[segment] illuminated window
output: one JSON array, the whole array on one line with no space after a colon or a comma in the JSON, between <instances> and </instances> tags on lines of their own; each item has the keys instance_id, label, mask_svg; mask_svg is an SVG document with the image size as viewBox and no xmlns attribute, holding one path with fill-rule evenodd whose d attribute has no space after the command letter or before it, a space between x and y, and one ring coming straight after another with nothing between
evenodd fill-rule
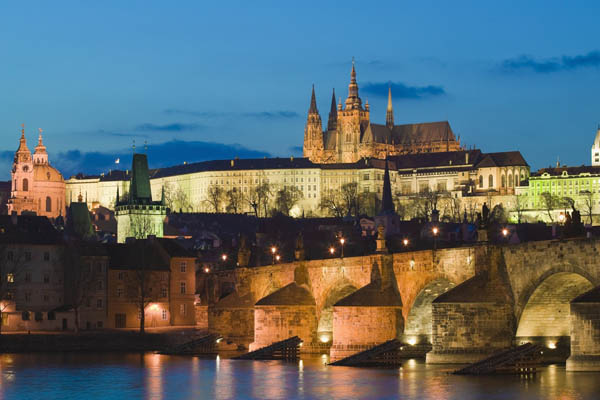
<instances>
[{"instance_id":1,"label":"illuminated window","mask_svg":"<svg viewBox=\"0 0 600 400\"><path fill-rule=\"evenodd\" d=\"M10 273L8 274L7 275L7 282L10 283L14 283L14 274Z\"/></svg>"},{"instance_id":2,"label":"illuminated window","mask_svg":"<svg viewBox=\"0 0 600 400\"><path fill-rule=\"evenodd\" d=\"M186 292L186 282L180 282L180 292L181 294L185 294Z\"/></svg>"},{"instance_id":3,"label":"illuminated window","mask_svg":"<svg viewBox=\"0 0 600 400\"><path fill-rule=\"evenodd\" d=\"M186 271L186 262L181 262L180 265L180 271L181 273L185 273Z\"/></svg>"},{"instance_id":4,"label":"illuminated window","mask_svg":"<svg viewBox=\"0 0 600 400\"><path fill-rule=\"evenodd\" d=\"M167 320L167 310L165 309L163 309L161 315L162 313L162 320Z\"/></svg>"}]
</instances>

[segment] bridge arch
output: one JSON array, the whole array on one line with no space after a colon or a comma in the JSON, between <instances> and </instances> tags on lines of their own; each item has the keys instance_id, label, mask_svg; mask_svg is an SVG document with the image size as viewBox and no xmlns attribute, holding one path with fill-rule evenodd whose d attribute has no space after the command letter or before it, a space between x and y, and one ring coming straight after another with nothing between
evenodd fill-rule
<instances>
[{"instance_id":1,"label":"bridge arch","mask_svg":"<svg viewBox=\"0 0 600 400\"><path fill-rule=\"evenodd\" d=\"M583 271L576 272L568 271L549 271L536 281L536 285L521 296L518 306L521 309L516 330L516 343L527 342L535 342L546 346L550 349L554 349L559 345L568 349L570 333L570 302L576 297L590 290L595 286L592 279Z\"/></svg>"},{"instance_id":2,"label":"bridge arch","mask_svg":"<svg viewBox=\"0 0 600 400\"><path fill-rule=\"evenodd\" d=\"M432 327L432 304L433 300L456 285L447 278L439 278L431 281L422 288L416 297L408 313L405 324L404 335L404 341L410 344L425 343L431 343Z\"/></svg>"},{"instance_id":3,"label":"bridge arch","mask_svg":"<svg viewBox=\"0 0 600 400\"><path fill-rule=\"evenodd\" d=\"M317 328L319 339L323 342L328 342L332 340L333 324L333 305L342 299L355 292L357 289L354 285L347 281L336 284L328 291L319 314L318 328Z\"/></svg>"}]
</instances>

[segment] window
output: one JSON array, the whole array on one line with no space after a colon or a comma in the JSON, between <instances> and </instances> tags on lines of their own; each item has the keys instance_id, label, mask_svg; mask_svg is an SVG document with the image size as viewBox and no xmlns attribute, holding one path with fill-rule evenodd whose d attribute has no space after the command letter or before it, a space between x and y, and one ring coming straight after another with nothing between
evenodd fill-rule
<instances>
[{"instance_id":1,"label":"window","mask_svg":"<svg viewBox=\"0 0 600 400\"><path fill-rule=\"evenodd\" d=\"M52 211L51 202L52 204L51 199L48 195L46 198L46 212L50 212Z\"/></svg>"},{"instance_id":2,"label":"window","mask_svg":"<svg viewBox=\"0 0 600 400\"><path fill-rule=\"evenodd\" d=\"M97 321L96 326L98 328L103 328L103 322L101 321Z\"/></svg>"},{"instance_id":3,"label":"window","mask_svg":"<svg viewBox=\"0 0 600 400\"><path fill-rule=\"evenodd\" d=\"M163 309L161 315L162 313L162 320L167 320L167 310Z\"/></svg>"},{"instance_id":4,"label":"window","mask_svg":"<svg viewBox=\"0 0 600 400\"><path fill-rule=\"evenodd\" d=\"M98 262L98 263L95 264L95 267L96 273L102 273L102 264Z\"/></svg>"},{"instance_id":5,"label":"window","mask_svg":"<svg viewBox=\"0 0 600 400\"><path fill-rule=\"evenodd\" d=\"M181 262L180 265L180 271L181 273L185 273L186 271L186 262Z\"/></svg>"},{"instance_id":6,"label":"window","mask_svg":"<svg viewBox=\"0 0 600 400\"><path fill-rule=\"evenodd\" d=\"M31 252L25 252L24 255L25 261L31 261Z\"/></svg>"},{"instance_id":7,"label":"window","mask_svg":"<svg viewBox=\"0 0 600 400\"><path fill-rule=\"evenodd\" d=\"M97 299L97 301L96 305L97 309L102 309L103 303L102 299Z\"/></svg>"},{"instance_id":8,"label":"window","mask_svg":"<svg viewBox=\"0 0 600 400\"><path fill-rule=\"evenodd\" d=\"M488 177L488 187L492 188L494 186L494 182L493 175L490 174Z\"/></svg>"},{"instance_id":9,"label":"window","mask_svg":"<svg viewBox=\"0 0 600 400\"><path fill-rule=\"evenodd\" d=\"M185 294L186 292L186 282L180 282L180 292L181 294Z\"/></svg>"},{"instance_id":10,"label":"window","mask_svg":"<svg viewBox=\"0 0 600 400\"><path fill-rule=\"evenodd\" d=\"M46 284L50 283L50 274L48 273L44 273L43 278L43 282Z\"/></svg>"},{"instance_id":11,"label":"window","mask_svg":"<svg viewBox=\"0 0 600 400\"><path fill-rule=\"evenodd\" d=\"M88 296L88 298L86 298L86 307L90 308L91 306L91 300Z\"/></svg>"},{"instance_id":12,"label":"window","mask_svg":"<svg viewBox=\"0 0 600 400\"><path fill-rule=\"evenodd\" d=\"M124 272L118 272L118 280L124 280L125 274Z\"/></svg>"},{"instance_id":13,"label":"window","mask_svg":"<svg viewBox=\"0 0 600 400\"><path fill-rule=\"evenodd\" d=\"M7 254L7 259L8 261L12 261L14 258L14 253L12 251L8 251Z\"/></svg>"},{"instance_id":14,"label":"window","mask_svg":"<svg viewBox=\"0 0 600 400\"><path fill-rule=\"evenodd\" d=\"M507 176L503 175L501 177L501 186L502 188L506 187L506 177Z\"/></svg>"},{"instance_id":15,"label":"window","mask_svg":"<svg viewBox=\"0 0 600 400\"><path fill-rule=\"evenodd\" d=\"M47 319L50 320L55 320L56 318L55 312L53 311L49 311L47 314Z\"/></svg>"},{"instance_id":16,"label":"window","mask_svg":"<svg viewBox=\"0 0 600 400\"><path fill-rule=\"evenodd\" d=\"M43 260L46 261L50 261L50 256L49 252L44 252L43 256Z\"/></svg>"},{"instance_id":17,"label":"window","mask_svg":"<svg viewBox=\"0 0 600 400\"><path fill-rule=\"evenodd\" d=\"M23 313L22 311L22 320L24 321L28 321L30 318L29 313L28 311L24 311Z\"/></svg>"},{"instance_id":18,"label":"window","mask_svg":"<svg viewBox=\"0 0 600 400\"><path fill-rule=\"evenodd\" d=\"M100 280L98 281L97 281L96 285L96 289L98 290L102 290L103 286L103 282Z\"/></svg>"},{"instance_id":19,"label":"window","mask_svg":"<svg viewBox=\"0 0 600 400\"><path fill-rule=\"evenodd\" d=\"M14 283L14 274L11 273L7 274L6 282L7 281L9 283Z\"/></svg>"},{"instance_id":20,"label":"window","mask_svg":"<svg viewBox=\"0 0 600 400\"><path fill-rule=\"evenodd\" d=\"M31 293L29 292L25 292L24 296L25 300L25 302L30 302L31 300Z\"/></svg>"},{"instance_id":21,"label":"window","mask_svg":"<svg viewBox=\"0 0 600 400\"><path fill-rule=\"evenodd\" d=\"M49 301L49 295L45 294L44 296L43 294L43 301L46 303L50 302Z\"/></svg>"},{"instance_id":22,"label":"window","mask_svg":"<svg viewBox=\"0 0 600 400\"><path fill-rule=\"evenodd\" d=\"M167 289L166 287L162 287L161 290L161 297L166 298L167 296Z\"/></svg>"},{"instance_id":23,"label":"window","mask_svg":"<svg viewBox=\"0 0 600 400\"><path fill-rule=\"evenodd\" d=\"M42 321L43 319L43 313L41 312L35 312L35 321Z\"/></svg>"},{"instance_id":24,"label":"window","mask_svg":"<svg viewBox=\"0 0 600 400\"><path fill-rule=\"evenodd\" d=\"M186 304L180 304L180 315L185 316L186 314Z\"/></svg>"},{"instance_id":25,"label":"window","mask_svg":"<svg viewBox=\"0 0 600 400\"><path fill-rule=\"evenodd\" d=\"M121 288L117 288L116 292L116 296L118 297L122 297L123 291L123 289Z\"/></svg>"},{"instance_id":26,"label":"window","mask_svg":"<svg viewBox=\"0 0 600 400\"><path fill-rule=\"evenodd\" d=\"M509 174L507 179L508 181L508 187L512 187L513 185L513 183L512 174Z\"/></svg>"},{"instance_id":27,"label":"window","mask_svg":"<svg viewBox=\"0 0 600 400\"><path fill-rule=\"evenodd\" d=\"M22 186L22 190L24 191L28 191L28 180L26 177L24 180L23 178Z\"/></svg>"}]
</instances>

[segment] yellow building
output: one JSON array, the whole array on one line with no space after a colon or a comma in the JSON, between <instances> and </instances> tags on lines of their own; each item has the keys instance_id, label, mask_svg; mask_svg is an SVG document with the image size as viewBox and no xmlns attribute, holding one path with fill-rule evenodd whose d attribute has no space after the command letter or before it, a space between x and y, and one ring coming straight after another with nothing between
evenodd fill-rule
<instances>
[{"instance_id":1,"label":"yellow building","mask_svg":"<svg viewBox=\"0 0 600 400\"><path fill-rule=\"evenodd\" d=\"M107 328L139 328L143 308L146 328L191 325L195 324L194 300L195 286L195 256L173 240L150 237L142 240L130 240L128 243L109 245L110 264L108 274L107 298L108 305Z\"/></svg>"}]
</instances>

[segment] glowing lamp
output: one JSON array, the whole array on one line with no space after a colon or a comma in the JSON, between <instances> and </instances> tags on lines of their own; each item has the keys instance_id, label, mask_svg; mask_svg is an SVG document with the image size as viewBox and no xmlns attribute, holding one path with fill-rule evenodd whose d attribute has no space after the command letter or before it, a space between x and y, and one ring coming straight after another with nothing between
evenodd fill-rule
<instances>
[{"instance_id":1,"label":"glowing lamp","mask_svg":"<svg viewBox=\"0 0 600 400\"><path fill-rule=\"evenodd\" d=\"M340 242L343 246L345 242L345 240L346 239L342 238L341 237Z\"/></svg>"},{"instance_id":2,"label":"glowing lamp","mask_svg":"<svg viewBox=\"0 0 600 400\"><path fill-rule=\"evenodd\" d=\"M322 343L328 343L330 340L329 336L324 334L319 337L321 338L319 338Z\"/></svg>"},{"instance_id":3,"label":"glowing lamp","mask_svg":"<svg viewBox=\"0 0 600 400\"><path fill-rule=\"evenodd\" d=\"M276 261L279 261L281 257L279 256L281 255L276 255L275 257Z\"/></svg>"},{"instance_id":4,"label":"glowing lamp","mask_svg":"<svg viewBox=\"0 0 600 400\"><path fill-rule=\"evenodd\" d=\"M407 342L409 345L413 346L417 343L417 339L414 337L412 337L408 339Z\"/></svg>"},{"instance_id":5,"label":"glowing lamp","mask_svg":"<svg viewBox=\"0 0 600 400\"><path fill-rule=\"evenodd\" d=\"M547 345L548 348L551 349L556 349L556 342L555 342L551 341L553 342L548 342Z\"/></svg>"},{"instance_id":6,"label":"glowing lamp","mask_svg":"<svg viewBox=\"0 0 600 400\"><path fill-rule=\"evenodd\" d=\"M502 230L502 234L505 238L508 234L508 230L507 228L503 228Z\"/></svg>"},{"instance_id":7,"label":"glowing lamp","mask_svg":"<svg viewBox=\"0 0 600 400\"><path fill-rule=\"evenodd\" d=\"M409 242L408 239L403 239L403 244L404 246L408 246Z\"/></svg>"},{"instance_id":8,"label":"glowing lamp","mask_svg":"<svg viewBox=\"0 0 600 400\"><path fill-rule=\"evenodd\" d=\"M223 261L226 261L227 259L227 255L225 254L223 254L221 258L222 258Z\"/></svg>"},{"instance_id":9,"label":"glowing lamp","mask_svg":"<svg viewBox=\"0 0 600 400\"><path fill-rule=\"evenodd\" d=\"M276 253L277 249L274 245L272 248L271 246L271 251L274 255Z\"/></svg>"},{"instance_id":10,"label":"glowing lamp","mask_svg":"<svg viewBox=\"0 0 600 400\"><path fill-rule=\"evenodd\" d=\"M204 270L205 273L209 273L210 271L211 270L207 267L205 267Z\"/></svg>"},{"instance_id":11,"label":"glowing lamp","mask_svg":"<svg viewBox=\"0 0 600 400\"><path fill-rule=\"evenodd\" d=\"M330 254L332 254L333 255L335 251L335 250L332 246L329 250Z\"/></svg>"},{"instance_id":12,"label":"glowing lamp","mask_svg":"<svg viewBox=\"0 0 600 400\"><path fill-rule=\"evenodd\" d=\"M432 230L432 231L434 235L437 235L439 231L437 227L434 227Z\"/></svg>"}]
</instances>

